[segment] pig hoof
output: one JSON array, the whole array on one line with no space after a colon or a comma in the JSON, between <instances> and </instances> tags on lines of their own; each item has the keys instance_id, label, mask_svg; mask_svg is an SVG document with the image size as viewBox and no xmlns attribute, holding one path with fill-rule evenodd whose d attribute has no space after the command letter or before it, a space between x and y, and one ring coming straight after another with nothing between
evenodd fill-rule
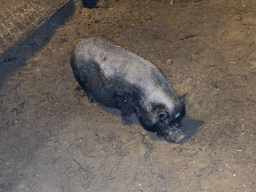
<instances>
[{"instance_id":1,"label":"pig hoof","mask_svg":"<svg viewBox=\"0 0 256 192\"><path fill-rule=\"evenodd\" d=\"M133 123L130 117L131 116L123 116L122 118L124 126L125 125L131 125Z\"/></svg>"},{"instance_id":2,"label":"pig hoof","mask_svg":"<svg viewBox=\"0 0 256 192\"><path fill-rule=\"evenodd\" d=\"M90 93L86 93L85 91L85 96L86 94L90 103L96 102L95 101L93 97Z\"/></svg>"},{"instance_id":3,"label":"pig hoof","mask_svg":"<svg viewBox=\"0 0 256 192\"><path fill-rule=\"evenodd\" d=\"M89 99L88 97L88 99L90 103L94 103L96 101L93 99Z\"/></svg>"}]
</instances>

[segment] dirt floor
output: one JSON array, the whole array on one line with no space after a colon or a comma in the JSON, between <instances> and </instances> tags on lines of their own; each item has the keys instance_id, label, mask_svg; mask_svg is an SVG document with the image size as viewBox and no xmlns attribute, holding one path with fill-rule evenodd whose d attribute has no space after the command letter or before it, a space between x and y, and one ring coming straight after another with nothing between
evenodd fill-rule
<instances>
[{"instance_id":1,"label":"dirt floor","mask_svg":"<svg viewBox=\"0 0 256 192\"><path fill-rule=\"evenodd\" d=\"M7 58L1 60L0 69L0 192L80 192L87 191L109 192L118 191L125 192L142 191L146 192L201 191L256 191L256 95L255 77L256 73L256 0L176 0L172 5L170 0L120 0L106 1L100 0L95 8L78 9L65 21L61 20L61 14L67 14L68 6L58 12L31 36L11 51ZM187 105L187 115L184 120L184 128L187 135L185 141L181 144L170 143L145 131L133 117L135 123L129 127L123 125L118 111L110 110L89 101L87 97L82 97L83 93L78 87L70 66L70 54L75 44L81 39L93 36L107 38L150 61L161 69L174 89L178 94L189 93L190 99Z\"/></svg>"}]
</instances>

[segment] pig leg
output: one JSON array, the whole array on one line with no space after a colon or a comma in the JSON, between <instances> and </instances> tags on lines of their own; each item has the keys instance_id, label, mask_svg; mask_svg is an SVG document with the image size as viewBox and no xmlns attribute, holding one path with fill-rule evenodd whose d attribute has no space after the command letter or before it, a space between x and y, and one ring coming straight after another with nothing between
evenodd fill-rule
<instances>
[{"instance_id":1,"label":"pig leg","mask_svg":"<svg viewBox=\"0 0 256 192\"><path fill-rule=\"evenodd\" d=\"M91 103L95 102L94 98L93 97L90 93L86 92L83 93L88 97L89 102Z\"/></svg>"},{"instance_id":2,"label":"pig leg","mask_svg":"<svg viewBox=\"0 0 256 192\"><path fill-rule=\"evenodd\" d=\"M116 107L121 111L123 123L126 125L131 125L133 123L130 117L131 115L134 111L133 105L131 103L131 98L130 98L127 96L117 96L116 99Z\"/></svg>"},{"instance_id":3,"label":"pig leg","mask_svg":"<svg viewBox=\"0 0 256 192\"><path fill-rule=\"evenodd\" d=\"M122 120L124 125L131 125L133 123L130 117L130 115L126 115L122 114Z\"/></svg>"}]
</instances>

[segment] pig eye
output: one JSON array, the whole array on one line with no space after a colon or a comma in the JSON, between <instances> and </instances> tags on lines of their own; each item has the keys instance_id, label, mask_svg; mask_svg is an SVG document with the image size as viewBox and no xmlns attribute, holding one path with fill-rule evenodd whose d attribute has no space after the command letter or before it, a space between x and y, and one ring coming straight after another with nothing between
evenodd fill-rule
<instances>
[{"instance_id":1,"label":"pig eye","mask_svg":"<svg viewBox=\"0 0 256 192\"><path fill-rule=\"evenodd\" d=\"M180 114L181 113L179 113L175 115L175 118L178 118Z\"/></svg>"}]
</instances>

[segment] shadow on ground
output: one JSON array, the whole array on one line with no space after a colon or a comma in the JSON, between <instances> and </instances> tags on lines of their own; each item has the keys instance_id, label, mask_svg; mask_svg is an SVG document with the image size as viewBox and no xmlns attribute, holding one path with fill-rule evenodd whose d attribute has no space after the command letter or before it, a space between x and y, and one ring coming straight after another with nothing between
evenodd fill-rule
<instances>
[{"instance_id":1,"label":"shadow on ground","mask_svg":"<svg viewBox=\"0 0 256 192\"><path fill-rule=\"evenodd\" d=\"M43 24L38 28L30 35L26 39L10 50L9 49L8 53L3 53L0 57L0 88L4 82L9 78L12 73L20 67L26 65L27 61L49 41L54 34L57 28L64 24L73 14L75 9L75 5L74 1L70 1L55 13Z\"/></svg>"},{"instance_id":2,"label":"shadow on ground","mask_svg":"<svg viewBox=\"0 0 256 192\"><path fill-rule=\"evenodd\" d=\"M183 125L183 132L185 133L185 137L178 143L182 145L184 144L192 137L197 133L199 127L203 125L204 125L205 122L201 120L198 120L192 119L187 115L186 114L182 121ZM119 110L115 109L108 108L100 104L97 104L100 108L106 112L110 113L117 116L121 118L121 113ZM151 132L147 131L148 134L152 140L157 141L157 140L162 141L166 141L164 137L160 137L155 134ZM131 117L133 124L139 125L141 126L138 119L135 114L132 114Z\"/></svg>"},{"instance_id":3,"label":"shadow on ground","mask_svg":"<svg viewBox=\"0 0 256 192\"><path fill-rule=\"evenodd\" d=\"M91 8L89 9L96 7L97 4L99 0L84 0L82 1L83 3L83 7L87 8Z\"/></svg>"}]
</instances>

